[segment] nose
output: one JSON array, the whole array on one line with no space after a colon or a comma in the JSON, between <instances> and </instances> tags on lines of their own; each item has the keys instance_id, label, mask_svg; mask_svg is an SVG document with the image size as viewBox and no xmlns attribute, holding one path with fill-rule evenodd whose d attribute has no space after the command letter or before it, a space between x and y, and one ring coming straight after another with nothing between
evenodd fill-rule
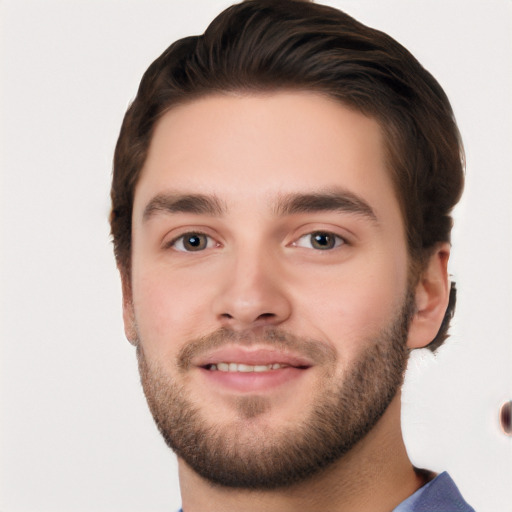
<instances>
[{"instance_id":1,"label":"nose","mask_svg":"<svg viewBox=\"0 0 512 512\"><path fill-rule=\"evenodd\" d=\"M276 326L286 321L291 315L291 302L287 292L284 275L274 259L268 255L253 252L249 256L245 250L245 257L241 255L234 256L225 269L224 276L213 303L214 313L222 327L228 327L234 330L242 330L264 326Z\"/></svg>"}]
</instances>

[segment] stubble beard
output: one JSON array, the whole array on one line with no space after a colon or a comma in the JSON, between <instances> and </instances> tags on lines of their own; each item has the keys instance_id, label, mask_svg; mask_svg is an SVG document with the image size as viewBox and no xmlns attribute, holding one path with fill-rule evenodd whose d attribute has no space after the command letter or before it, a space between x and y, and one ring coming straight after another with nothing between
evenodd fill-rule
<instances>
[{"instance_id":1,"label":"stubble beard","mask_svg":"<svg viewBox=\"0 0 512 512\"><path fill-rule=\"evenodd\" d=\"M240 397L236 404L239 421L221 425L213 424L194 403L184 387L162 370L149 364L139 342L137 352L142 385L153 417L167 445L197 473L212 483L227 487L260 490L268 490L287 487L306 480L319 473L348 452L375 426L402 385L409 351L406 347L408 329L413 309L413 298L409 294L401 309L391 323L371 340L366 340L367 347L342 381L333 383L330 389L320 389L308 416L295 425L274 429L264 425L257 430L247 428L248 420L263 415L271 405L266 399L258 396ZM293 345L295 339L280 331L270 330L268 335L287 340Z\"/></svg>"}]
</instances>

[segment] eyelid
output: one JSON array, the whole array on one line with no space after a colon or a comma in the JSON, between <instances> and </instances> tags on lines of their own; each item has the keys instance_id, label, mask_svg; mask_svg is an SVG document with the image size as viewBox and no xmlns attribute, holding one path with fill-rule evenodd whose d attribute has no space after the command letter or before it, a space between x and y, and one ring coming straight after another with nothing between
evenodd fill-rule
<instances>
[{"instance_id":1,"label":"eyelid","mask_svg":"<svg viewBox=\"0 0 512 512\"><path fill-rule=\"evenodd\" d=\"M162 245L163 249L172 249L178 252L190 253L193 252L201 252L205 250L220 246L220 243L211 235L207 233L200 229L188 229L173 237L169 241L165 241ZM184 248L177 248L176 246L179 241L183 242L184 238L193 235L203 236L208 239L207 246L203 249L195 251L189 251ZM210 242L214 242L211 245Z\"/></svg>"},{"instance_id":2,"label":"eyelid","mask_svg":"<svg viewBox=\"0 0 512 512\"><path fill-rule=\"evenodd\" d=\"M325 229L316 229L308 232L300 236L291 244L292 246L321 251L331 251L345 245L349 245L349 243L345 237L339 234L329 230ZM322 249L316 248L312 246L308 247L299 243L300 241L309 239L316 234L327 235L333 237L335 240L335 245L332 247L327 247Z\"/></svg>"}]
</instances>

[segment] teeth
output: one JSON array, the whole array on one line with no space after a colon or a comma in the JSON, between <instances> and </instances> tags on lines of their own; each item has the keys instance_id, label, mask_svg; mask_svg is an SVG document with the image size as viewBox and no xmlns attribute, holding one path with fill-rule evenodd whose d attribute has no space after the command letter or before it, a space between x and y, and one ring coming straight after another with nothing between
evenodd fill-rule
<instances>
[{"instance_id":1,"label":"teeth","mask_svg":"<svg viewBox=\"0 0 512 512\"><path fill-rule=\"evenodd\" d=\"M209 365L208 369L212 371L235 372L263 372L272 370L276 370L288 366L276 363L265 365L252 365L233 363L226 363L222 362L224 363L220 363Z\"/></svg>"}]
</instances>

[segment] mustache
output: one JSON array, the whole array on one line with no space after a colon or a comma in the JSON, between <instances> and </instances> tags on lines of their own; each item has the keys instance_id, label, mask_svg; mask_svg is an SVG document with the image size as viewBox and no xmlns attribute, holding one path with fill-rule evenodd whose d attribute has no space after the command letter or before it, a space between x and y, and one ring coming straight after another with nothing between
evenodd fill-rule
<instances>
[{"instance_id":1,"label":"mustache","mask_svg":"<svg viewBox=\"0 0 512 512\"><path fill-rule=\"evenodd\" d=\"M221 328L212 333L192 340L184 345L177 355L177 365L180 370L186 370L190 368L194 359L210 351L229 344L234 344L244 347L249 347L257 345L265 345L270 348L294 353L309 358L315 365L330 364L336 363L337 355L335 349L324 342L295 335L283 330L274 328L266 328L257 330L235 331L225 328Z\"/></svg>"}]
</instances>

